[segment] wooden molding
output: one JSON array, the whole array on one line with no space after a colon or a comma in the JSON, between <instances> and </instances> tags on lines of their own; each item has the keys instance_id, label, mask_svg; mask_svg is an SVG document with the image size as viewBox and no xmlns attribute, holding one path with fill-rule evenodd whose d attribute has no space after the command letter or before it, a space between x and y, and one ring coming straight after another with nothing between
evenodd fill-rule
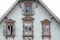
<instances>
[{"instance_id":1,"label":"wooden molding","mask_svg":"<svg viewBox=\"0 0 60 40\"><path fill-rule=\"evenodd\" d=\"M46 20L41 21L42 25L42 39L44 39L44 37L46 37L50 38L51 36L50 25L51 21L47 20L49 19L44 19ZM43 28L45 27L43 25L48 25L49 27L49 35L44 35Z\"/></svg>"},{"instance_id":2,"label":"wooden molding","mask_svg":"<svg viewBox=\"0 0 60 40\"><path fill-rule=\"evenodd\" d=\"M33 20L35 19L29 16L25 16L27 17L22 18L23 22L23 38L26 37L32 37L32 39L34 35L33 32L33 27L34 29L33 24ZM25 35L24 28L24 22L31 22L32 24L32 32L31 30L32 34L30 35Z\"/></svg>"},{"instance_id":3,"label":"wooden molding","mask_svg":"<svg viewBox=\"0 0 60 40\"><path fill-rule=\"evenodd\" d=\"M6 25L6 36L5 34L6 39L9 37L13 37L14 39L15 34L9 35L7 34L7 30L8 26L12 26L13 28L13 34L15 32L14 25L15 21L11 19L8 19L5 21Z\"/></svg>"},{"instance_id":4,"label":"wooden molding","mask_svg":"<svg viewBox=\"0 0 60 40\"><path fill-rule=\"evenodd\" d=\"M33 16L34 14L32 12L32 5L33 1L24 1L24 4L25 8L24 6L25 10L23 15L26 16ZM29 15L26 11L26 6L29 6L30 8L30 12Z\"/></svg>"}]
</instances>

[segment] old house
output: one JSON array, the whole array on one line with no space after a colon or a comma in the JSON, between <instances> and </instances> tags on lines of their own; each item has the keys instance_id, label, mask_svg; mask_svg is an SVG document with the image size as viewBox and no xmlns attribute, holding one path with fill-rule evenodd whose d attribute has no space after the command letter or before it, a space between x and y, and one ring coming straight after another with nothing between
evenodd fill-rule
<instances>
[{"instance_id":1,"label":"old house","mask_svg":"<svg viewBox=\"0 0 60 40\"><path fill-rule=\"evenodd\" d=\"M0 20L0 40L59 40L60 38L60 23L58 18L56 17L58 16L56 16L48 10L48 8L44 5L43 4L41 1L37 0L17 0L9 9L2 17Z\"/></svg>"}]
</instances>

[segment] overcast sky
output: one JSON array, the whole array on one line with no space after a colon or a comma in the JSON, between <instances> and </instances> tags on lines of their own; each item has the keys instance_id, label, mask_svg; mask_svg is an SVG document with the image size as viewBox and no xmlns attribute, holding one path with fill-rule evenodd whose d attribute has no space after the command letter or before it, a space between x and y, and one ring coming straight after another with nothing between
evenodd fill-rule
<instances>
[{"instance_id":1,"label":"overcast sky","mask_svg":"<svg viewBox=\"0 0 60 40\"><path fill-rule=\"evenodd\" d=\"M60 20L60 0L42 0L48 7Z\"/></svg>"},{"instance_id":2,"label":"overcast sky","mask_svg":"<svg viewBox=\"0 0 60 40\"><path fill-rule=\"evenodd\" d=\"M48 7L60 20L60 0L42 0ZM7 11L16 0L0 0L0 18L1 18L3 14Z\"/></svg>"},{"instance_id":3,"label":"overcast sky","mask_svg":"<svg viewBox=\"0 0 60 40\"><path fill-rule=\"evenodd\" d=\"M7 11L16 0L0 0L0 18L1 18L3 14Z\"/></svg>"}]
</instances>

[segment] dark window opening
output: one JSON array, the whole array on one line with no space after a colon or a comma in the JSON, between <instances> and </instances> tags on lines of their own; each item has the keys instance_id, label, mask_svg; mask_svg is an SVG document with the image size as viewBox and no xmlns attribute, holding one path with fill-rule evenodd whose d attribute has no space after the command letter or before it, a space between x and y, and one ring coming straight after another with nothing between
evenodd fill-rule
<instances>
[{"instance_id":1,"label":"dark window opening","mask_svg":"<svg viewBox=\"0 0 60 40\"><path fill-rule=\"evenodd\" d=\"M12 35L13 31L13 26L8 26L8 30L11 35Z\"/></svg>"},{"instance_id":2,"label":"dark window opening","mask_svg":"<svg viewBox=\"0 0 60 40\"><path fill-rule=\"evenodd\" d=\"M28 12L28 10L25 11Z\"/></svg>"},{"instance_id":3,"label":"dark window opening","mask_svg":"<svg viewBox=\"0 0 60 40\"><path fill-rule=\"evenodd\" d=\"M10 26L8 26L8 29L10 33Z\"/></svg>"},{"instance_id":4,"label":"dark window opening","mask_svg":"<svg viewBox=\"0 0 60 40\"><path fill-rule=\"evenodd\" d=\"M32 30L30 26L29 29L30 32Z\"/></svg>"}]
</instances>

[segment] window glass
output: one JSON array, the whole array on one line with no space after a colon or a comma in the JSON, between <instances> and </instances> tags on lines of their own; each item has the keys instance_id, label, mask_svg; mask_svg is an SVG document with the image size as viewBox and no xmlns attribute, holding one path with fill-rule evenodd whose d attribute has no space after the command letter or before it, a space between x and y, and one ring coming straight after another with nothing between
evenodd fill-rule
<instances>
[{"instance_id":1,"label":"window glass","mask_svg":"<svg viewBox=\"0 0 60 40\"><path fill-rule=\"evenodd\" d=\"M30 6L26 6L26 13L29 14L30 14Z\"/></svg>"},{"instance_id":2,"label":"window glass","mask_svg":"<svg viewBox=\"0 0 60 40\"><path fill-rule=\"evenodd\" d=\"M8 35L12 35L13 29L13 27L12 26L8 26Z\"/></svg>"},{"instance_id":3,"label":"window glass","mask_svg":"<svg viewBox=\"0 0 60 40\"><path fill-rule=\"evenodd\" d=\"M24 26L32 27L32 23L30 22L26 22L25 21Z\"/></svg>"},{"instance_id":4,"label":"window glass","mask_svg":"<svg viewBox=\"0 0 60 40\"><path fill-rule=\"evenodd\" d=\"M43 29L44 35L49 35L49 26L48 25L44 25Z\"/></svg>"},{"instance_id":5,"label":"window glass","mask_svg":"<svg viewBox=\"0 0 60 40\"><path fill-rule=\"evenodd\" d=\"M25 33L25 34L29 34L27 35L32 34L32 23L30 22L26 22L24 23L24 27L25 31L24 29Z\"/></svg>"}]
</instances>

